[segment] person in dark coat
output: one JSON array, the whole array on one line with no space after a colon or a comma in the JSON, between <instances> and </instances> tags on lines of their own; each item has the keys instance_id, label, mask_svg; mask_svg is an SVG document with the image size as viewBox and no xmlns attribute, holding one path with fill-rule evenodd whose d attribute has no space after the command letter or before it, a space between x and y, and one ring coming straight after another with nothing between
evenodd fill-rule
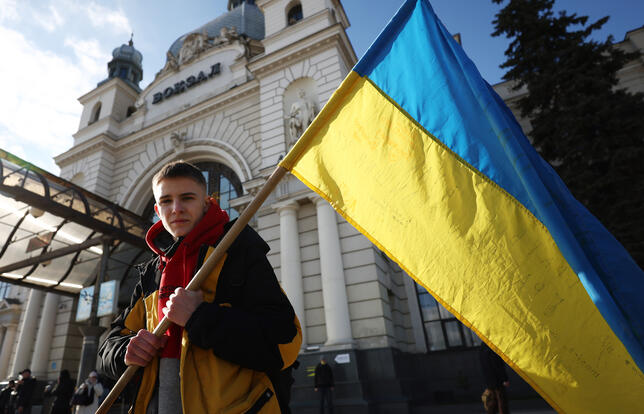
<instances>
[{"instance_id":1,"label":"person in dark coat","mask_svg":"<svg viewBox=\"0 0 644 414\"><path fill-rule=\"evenodd\" d=\"M0 392L0 414L6 414L8 411L10 403L11 392L15 389L15 381L10 380L8 384Z\"/></svg>"},{"instance_id":2,"label":"person in dark coat","mask_svg":"<svg viewBox=\"0 0 644 414\"><path fill-rule=\"evenodd\" d=\"M19 414L31 414L32 398L36 383L36 380L33 376L32 378L30 369L26 369L21 372L21 378L19 381L17 396L16 411Z\"/></svg>"},{"instance_id":3,"label":"person in dark coat","mask_svg":"<svg viewBox=\"0 0 644 414\"><path fill-rule=\"evenodd\" d=\"M509 385L508 377L505 368L505 363L499 355L498 355L484 343L482 343L479 352L480 362L486 389L492 397L495 403L485 404L486 408L487 414L493 414L497 412L497 408L500 414L509 414L508 402L507 398L506 389Z\"/></svg>"},{"instance_id":4,"label":"person in dark coat","mask_svg":"<svg viewBox=\"0 0 644 414\"><path fill-rule=\"evenodd\" d=\"M334 382L332 369L327 363L324 356L320 356L320 363L316 366L315 373L315 391L320 393L320 414L324 414L325 408L325 404L329 409L329 413L333 414L332 392L334 388Z\"/></svg>"},{"instance_id":5,"label":"person in dark coat","mask_svg":"<svg viewBox=\"0 0 644 414\"><path fill-rule=\"evenodd\" d=\"M74 384L71 378L68 370L65 369L60 372L57 382L50 391L46 392L48 395L55 396L50 412L50 414L70 414L71 412L70 402L74 391Z\"/></svg>"}]
</instances>

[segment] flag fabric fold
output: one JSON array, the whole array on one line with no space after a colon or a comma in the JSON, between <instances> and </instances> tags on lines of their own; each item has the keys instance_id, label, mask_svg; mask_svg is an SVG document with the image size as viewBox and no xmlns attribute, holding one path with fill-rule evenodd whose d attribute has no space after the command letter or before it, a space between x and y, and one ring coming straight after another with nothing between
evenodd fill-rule
<instances>
[{"instance_id":1,"label":"flag fabric fold","mask_svg":"<svg viewBox=\"0 0 644 414\"><path fill-rule=\"evenodd\" d=\"M407 0L342 84L281 164L332 204L334 208L495 350L558 411L570 413L632 412L640 403L644 388L644 273L606 229L572 195L549 165L537 155L509 110L436 17L427 0Z\"/></svg>"}]
</instances>

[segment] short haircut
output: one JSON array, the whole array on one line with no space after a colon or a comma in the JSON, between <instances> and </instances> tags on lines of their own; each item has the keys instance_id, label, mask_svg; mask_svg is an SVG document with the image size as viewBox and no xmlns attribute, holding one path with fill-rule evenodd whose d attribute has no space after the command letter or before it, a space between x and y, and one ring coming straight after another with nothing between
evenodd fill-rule
<instances>
[{"instance_id":1,"label":"short haircut","mask_svg":"<svg viewBox=\"0 0 644 414\"><path fill-rule=\"evenodd\" d=\"M200 185L207 191L207 186L206 181L201 171L197 167L190 163L182 160L178 160L169 163L163 166L154 176L152 181L153 185L157 185L162 180L166 178L178 178L183 177L192 179Z\"/></svg>"}]
</instances>

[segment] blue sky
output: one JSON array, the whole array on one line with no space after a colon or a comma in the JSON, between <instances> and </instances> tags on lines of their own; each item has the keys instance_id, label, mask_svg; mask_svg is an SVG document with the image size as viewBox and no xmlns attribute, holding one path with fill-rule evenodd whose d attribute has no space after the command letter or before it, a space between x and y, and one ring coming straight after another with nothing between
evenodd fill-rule
<instances>
[{"instance_id":1,"label":"blue sky","mask_svg":"<svg viewBox=\"0 0 644 414\"><path fill-rule=\"evenodd\" d=\"M112 49L128 41L133 31L135 47L143 54L144 76L141 86L146 87L165 63L165 53L175 39L225 12L227 0L187 0L182 2L161 0L0 0L0 73L3 83L0 99L0 147L56 174L60 171L51 158L71 148L72 134L77 131L81 108L77 98L93 89L106 75L106 64L110 60ZM503 72L498 66L505 60L503 54L508 42L503 38L491 38L492 20L500 7L489 0L432 0L432 4L438 16L452 33L461 33L464 49L477 66L485 79L492 84L500 82ZM612 18L595 37L602 40L611 33L617 42L623 40L625 33L644 25L644 2L639 0L586 1L578 0L556 0L555 8L590 16L591 22L607 14ZM403 0L343 0L343 4L351 24L348 33L357 55L361 56L398 8Z\"/></svg>"}]
</instances>

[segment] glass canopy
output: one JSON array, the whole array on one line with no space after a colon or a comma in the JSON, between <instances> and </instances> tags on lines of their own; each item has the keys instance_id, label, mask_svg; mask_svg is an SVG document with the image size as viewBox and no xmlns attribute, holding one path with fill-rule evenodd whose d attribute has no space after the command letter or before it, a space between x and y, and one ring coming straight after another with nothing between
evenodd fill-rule
<instances>
[{"instance_id":1,"label":"glass canopy","mask_svg":"<svg viewBox=\"0 0 644 414\"><path fill-rule=\"evenodd\" d=\"M127 276L133 269L133 265L144 261L149 255L144 238L151 223L137 215L101 197L41 169L5 151L0 150L0 281L75 296L85 286L93 285L99 272L101 257L104 247L108 248L109 259L104 280L119 280L123 292L130 283Z\"/></svg>"}]
</instances>

